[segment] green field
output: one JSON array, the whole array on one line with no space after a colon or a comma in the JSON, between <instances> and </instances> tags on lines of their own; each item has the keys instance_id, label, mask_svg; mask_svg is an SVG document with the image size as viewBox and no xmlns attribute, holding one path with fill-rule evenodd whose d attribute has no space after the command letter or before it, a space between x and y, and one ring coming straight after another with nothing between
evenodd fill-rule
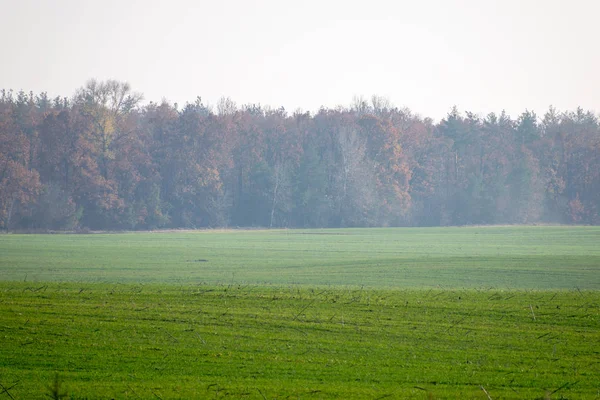
<instances>
[{"instance_id":1,"label":"green field","mask_svg":"<svg viewBox=\"0 0 600 400\"><path fill-rule=\"evenodd\" d=\"M246 398L250 399L393 398L505 398L600 399L600 227L471 227L467 228L185 232L71 235L0 235L0 398L28 399L47 398L57 373L61 390L73 399L135 398Z\"/></svg>"},{"instance_id":2,"label":"green field","mask_svg":"<svg viewBox=\"0 0 600 400\"><path fill-rule=\"evenodd\" d=\"M600 289L600 227L484 227L478 228L380 229L239 231L221 232L97 234L88 235L0 235L0 275L3 280L35 282L39 281L180 284L249 284L363 286L373 288L431 288L574 289Z\"/></svg>"}]
</instances>

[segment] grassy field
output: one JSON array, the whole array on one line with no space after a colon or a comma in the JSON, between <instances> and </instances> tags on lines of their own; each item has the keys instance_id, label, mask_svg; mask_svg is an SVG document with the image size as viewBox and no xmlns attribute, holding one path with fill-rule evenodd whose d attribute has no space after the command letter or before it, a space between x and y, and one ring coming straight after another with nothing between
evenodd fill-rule
<instances>
[{"instance_id":1,"label":"grassy field","mask_svg":"<svg viewBox=\"0 0 600 400\"><path fill-rule=\"evenodd\" d=\"M600 289L600 227L483 227L476 228L380 229L254 231L69 235L0 235L0 276L2 280L19 281L35 281L188 284L206 283L211 284L248 283L255 284L348 285L382 288L410 287L536 289Z\"/></svg>"},{"instance_id":2,"label":"grassy field","mask_svg":"<svg viewBox=\"0 0 600 400\"><path fill-rule=\"evenodd\" d=\"M585 399L600 398L600 229L588 227L476 227L471 228L141 233L102 235L0 235L0 398L29 399L48 398L55 377L60 384L54 394L66 393L70 399L130 398L134 399L209 398L288 399L366 398Z\"/></svg>"}]
</instances>

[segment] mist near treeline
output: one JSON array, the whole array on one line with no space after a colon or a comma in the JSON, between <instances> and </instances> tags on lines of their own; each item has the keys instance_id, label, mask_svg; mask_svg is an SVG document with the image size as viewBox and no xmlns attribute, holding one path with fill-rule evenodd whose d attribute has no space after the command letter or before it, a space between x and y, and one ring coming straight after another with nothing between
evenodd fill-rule
<instances>
[{"instance_id":1,"label":"mist near treeline","mask_svg":"<svg viewBox=\"0 0 600 400\"><path fill-rule=\"evenodd\" d=\"M323 108L316 112L290 111L253 104L239 105L225 97L212 108L202 103L201 97L182 106L168 103L142 103L142 96L124 82L91 80L70 97L50 98L44 93L0 91L0 230L145 230L167 228L265 227L306 228L389 226L432 226L486 224L534 224L539 223L600 224L600 130L598 114L581 109L562 111L550 107L543 116L526 110L514 117L501 112L483 116L454 108L439 122L396 107L383 97L355 98L348 107Z\"/></svg>"}]
</instances>

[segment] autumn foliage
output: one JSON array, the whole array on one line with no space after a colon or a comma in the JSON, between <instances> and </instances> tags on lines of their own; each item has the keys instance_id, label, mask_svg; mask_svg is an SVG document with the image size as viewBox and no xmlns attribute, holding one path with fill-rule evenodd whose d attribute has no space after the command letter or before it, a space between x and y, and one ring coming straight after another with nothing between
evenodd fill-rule
<instances>
[{"instance_id":1,"label":"autumn foliage","mask_svg":"<svg viewBox=\"0 0 600 400\"><path fill-rule=\"evenodd\" d=\"M375 97L369 102L359 99L349 108L323 109L314 114L250 105L238 107L231 99L222 99L214 109L203 104L200 98L182 107L164 102L141 105L141 96L124 83L114 81L90 81L70 99L8 91L0 91L0 229L23 230L132 229L222 227L232 226L289 227L405 226L556 223L600 224L600 127L597 115L580 109L562 113L552 108L541 118L527 110L514 120L504 113L482 116L453 109L439 123L391 106L385 99Z\"/></svg>"}]
</instances>

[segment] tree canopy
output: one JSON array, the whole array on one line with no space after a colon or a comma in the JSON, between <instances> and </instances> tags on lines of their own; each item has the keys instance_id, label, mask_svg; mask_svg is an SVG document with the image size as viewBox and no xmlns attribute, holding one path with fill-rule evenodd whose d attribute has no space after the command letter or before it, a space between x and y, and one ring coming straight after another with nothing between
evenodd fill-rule
<instances>
[{"instance_id":1,"label":"tree canopy","mask_svg":"<svg viewBox=\"0 0 600 400\"><path fill-rule=\"evenodd\" d=\"M204 227L323 227L557 223L600 224L600 128L598 115L581 109L560 112L552 107L541 117L527 110L514 119L502 112L483 117L453 108L439 123L393 106L386 99L374 96L371 101L356 98L349 108L321 109L313 114L298 111L294 113L253 104L238 106L230 99L222 99L213 110L199 98L181 108L166 102L141 104L142 97L123 82L91 80L70 98L4 90L0 91L0 229L36 230L197 228Z\"/></svg>"}]
</instances>

